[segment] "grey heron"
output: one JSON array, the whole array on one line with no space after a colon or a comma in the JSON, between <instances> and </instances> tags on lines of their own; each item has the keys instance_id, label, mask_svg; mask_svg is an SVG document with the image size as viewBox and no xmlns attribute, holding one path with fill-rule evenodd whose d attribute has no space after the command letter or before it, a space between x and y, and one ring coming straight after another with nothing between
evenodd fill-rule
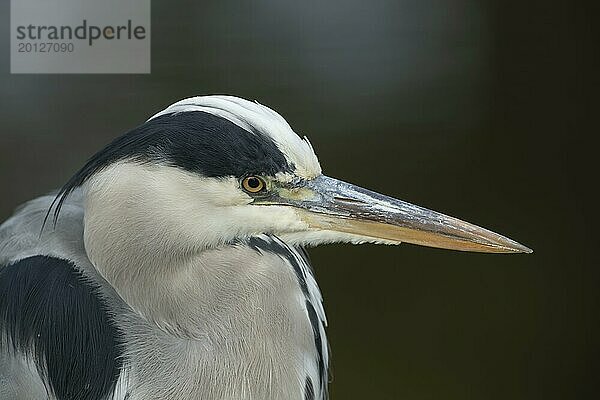
<instances>
[{"instance_id":1,"label":"grey heron","mask_svg":"<svg viewBox=\"0 0 600 400\"><path fill-rule=\"evenodd\" d=\"M325 333L326 321L320 292L304 248L332 242L398 244L402 242L459 250L498 253L529 253L528 247L475 225L325 176L308 139L299 137L279 114L264 105L229 96L200 96L178 101L98 151L58 192L31 200L0 226L0 399L199 399L322 400L327 398L329 351Z\"/></svg>"}]
</instances>

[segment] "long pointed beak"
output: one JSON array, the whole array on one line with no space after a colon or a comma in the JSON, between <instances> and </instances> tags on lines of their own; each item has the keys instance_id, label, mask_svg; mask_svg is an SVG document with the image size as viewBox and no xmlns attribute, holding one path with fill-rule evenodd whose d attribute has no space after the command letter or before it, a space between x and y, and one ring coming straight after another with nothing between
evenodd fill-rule
<instances>
[{"instance_id":1,"label":"long pointed beak","mask_svg":"<svg viewBox=\"0 0 600 400\"><path fill-rule=\"evenodd\" d=\"M311 228L348 233L361 236L367 239L372 239L395 243L405 242L414 244L455 250L494 253L531 253L532 250L508 238L480 227L440 213L399 200L326 176L320 176L312 180L305 181L294 189L296 195L285 198L286 203L302 209L301 215Z\"/></svg>"}]
</instances>

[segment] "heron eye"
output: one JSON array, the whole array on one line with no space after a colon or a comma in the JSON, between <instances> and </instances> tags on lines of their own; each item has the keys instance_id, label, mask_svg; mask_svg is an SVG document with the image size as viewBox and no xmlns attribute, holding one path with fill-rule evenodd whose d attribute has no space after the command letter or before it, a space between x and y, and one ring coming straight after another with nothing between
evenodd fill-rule
<instances>
[{"instance_id":1,"label":"heron eye","mask_svg":"<svg viewBox=\"0 0 600 400\"><path fill-rule=\"evenodd\" d=\"M245 191L251 193L255 194L260 192L264 190L266 186L264 181L260 178L255 176L247 176L249 177L244 178L242 182L242 186Z\"/></svg>"}]
</instances>

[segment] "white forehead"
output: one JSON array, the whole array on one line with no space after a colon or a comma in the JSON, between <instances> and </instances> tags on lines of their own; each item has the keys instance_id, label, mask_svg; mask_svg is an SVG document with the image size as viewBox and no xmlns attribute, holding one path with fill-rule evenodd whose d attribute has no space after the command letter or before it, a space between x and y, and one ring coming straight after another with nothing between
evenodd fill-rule
<instances>
[{"instance_id":1,"label":"white forehead","mask_svg":"<svg viewBox=\"0 0 600 400\"><path fill-rule=\"evenodd\" d=\"M194 111L203 111L226 119L244 129L252 133L257 131L271 138L289 162L294 165L296 174L307 179L313 178L321 174L321 168L318 160L310 143L306 137L300 138L292 129L285 119L279 114L273 110L256 102L252 102L238 97L222 95L213 95L209 96L200 96L184 99L171 105L164 110L152 116L149 120L162 115Z\"/></svg>"}]
</instances>

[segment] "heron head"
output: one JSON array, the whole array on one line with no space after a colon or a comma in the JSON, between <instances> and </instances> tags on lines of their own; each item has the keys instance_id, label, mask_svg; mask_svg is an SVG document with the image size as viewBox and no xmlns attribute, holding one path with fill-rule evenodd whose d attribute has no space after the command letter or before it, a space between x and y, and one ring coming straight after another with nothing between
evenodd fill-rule
<instances>
[{"instance_id":1,"label":"heron head","mask_svg":"<svg viewBox=\"0 0 600 400\"><path fill-rule=\"evenodd\" d=\"M123 225L122 240L142 241L155 236L154 245L187 249L204 248L237 241L262 233L277 235L292 245L310 245L337 242L398 244L402 242L457 250L504 253L531 252L527 248L505 237L463 221L323 175L319 162L308 139L299 137L278 113L260 104L228 96L206 96L186 99L174 104L115 141L93 157L79 173L59 193L59 209L63 198L78 186L84 186L86 226L105 227L103 232L118 235Z\"/></svg>"}]
</instances>

